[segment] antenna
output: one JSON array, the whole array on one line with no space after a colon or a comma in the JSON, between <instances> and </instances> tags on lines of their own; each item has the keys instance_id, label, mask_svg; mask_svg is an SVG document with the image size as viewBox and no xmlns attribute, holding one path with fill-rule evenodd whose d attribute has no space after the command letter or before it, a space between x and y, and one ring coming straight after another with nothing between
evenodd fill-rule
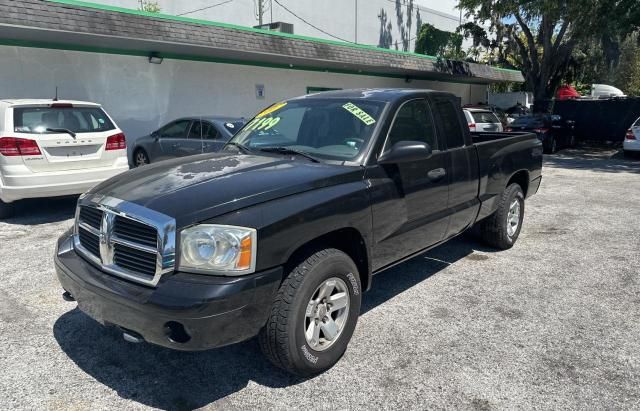
<instances>
[{"instance_id":1,"label":"antenna","mask_svg":"<svg viewBox=\"0 0 640 411\"><path fill-rule=\"evenodd\" d=\"M58 88L56 85L55 90L55 96L53 100L54 101L58 101Z\"/></svg>"}]
</instances>

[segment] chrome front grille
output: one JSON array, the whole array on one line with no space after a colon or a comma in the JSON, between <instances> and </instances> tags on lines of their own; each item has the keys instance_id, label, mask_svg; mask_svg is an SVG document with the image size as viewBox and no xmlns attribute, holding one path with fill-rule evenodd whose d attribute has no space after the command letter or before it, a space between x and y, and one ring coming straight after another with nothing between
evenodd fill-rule
<instances>
[{"instance_id":1,"label":"chrome front grille","mask_svg":"<svg viewBox=\"0 0 640 411\"><path fill-rule=\"evenodd\" d=\"M157 254L155 253L151 253L116 243L114 246L114 263L120 267L124 268L133 272L136 272L148 277L152 277L155 275Z\"/></svg>"},{"instance_id":2,"label":"chrome front grille","mask_svg":"<svg viewBox=\"0 0 640 411\"><path fill-rule=\"evenodd\" d=\"M91 207L81 207L80 209L79 218L85 223L91 227L96 228L94 229L100 230L103 213L100 209Z\"/></svg>"},{"instance_id":3,"label":"chrome front grille","mask_svg":"<svg viewBox=\"0 0 640 411\"><path fill-rule=\"evenodd\" d=\"M76 216L76 232L74 244L79 253L108 273L155 287L163 274L173 271L175 263L175 220L169 217L135 204L109 197L99 196L85 196L79 200Z\"/></svg>"},{"instance_id":4,"label":"chrome front grille","mask_svg":"<svg viewBox=\"0 0 640 411\"><path fill-rule=\"evenodd\" d=\"M147 246L156 248L158 244L158 234L156 228L121 216L116 216L114 223L114 234L119 238L137 243L143 244Z\"/></svg>"},{"instance_id":5,"label":"chrome front grille","mask_svg":"<svg viewBox=\"0 0 640 411\"><path fill-rule=\"evenodd\" d=\"M79 240L81 245L88 251L95 256L98 257L100 256L100 241L99 236L91 232L86 229L81 227L78 232Z\"/></svg>"}]
</instances>

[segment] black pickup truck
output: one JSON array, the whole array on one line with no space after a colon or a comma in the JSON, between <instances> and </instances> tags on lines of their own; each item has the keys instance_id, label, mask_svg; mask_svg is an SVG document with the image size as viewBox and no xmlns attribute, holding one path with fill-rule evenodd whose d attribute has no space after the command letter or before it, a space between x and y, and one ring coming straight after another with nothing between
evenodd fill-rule
<instances>
[{"instance_id":1,"label":"black pickup truck","mask_svg":"<svg viewBox=\"0 0 640 411\"><path fill-rule=\"evenodd\" d=\"M526 198L536 193L541 181L542 145L534 133L469 134L458 97L447 93L422 90L369 89L320 93L278 103L261 112L240 131L221 152L171 160L131 170L97 186L78 200L75 225L59 239L54 262L65 300L78 302L79 308L102 324L119 327L127 341L148 342L180 350L202 350L234 343L257 336L264 353L274 364L298 375L310 375L328 369L344 354L357 322L363 292L372 287L372 275L434 247L476 225L481 239L499 249L508 249L515 243L522 227Z\"/></svg>"}]
</instances>

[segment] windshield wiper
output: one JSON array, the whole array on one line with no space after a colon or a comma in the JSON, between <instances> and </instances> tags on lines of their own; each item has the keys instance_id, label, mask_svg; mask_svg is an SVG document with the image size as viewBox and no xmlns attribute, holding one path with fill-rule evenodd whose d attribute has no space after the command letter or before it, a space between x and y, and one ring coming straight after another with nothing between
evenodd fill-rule
<instances>
[{"instance_id":1,"label":"windshield wiper","mask_svg":"<svg viewBox=\"0 0 640 411\"><path fill-rule=\"evenodd\" d=\"M250 149L250 148L242 144L234 142L227 142L226 145L229 146L233 146L238 148L242 151L246 153L250 153L254 151Z\"/></svg>"},{"instance_id":2,"label":"windshield wiper","mask_svg":"<svg viewBox=\"0 0 640 411\"><path fill-rule=\"evenodd\" d=\"M293 149L285 147L265 147L260 149L260 151L266 152L286 154L293 154L302 156L312 161L312 162L319 163L320 161L319 159L307 153Z\"/></svg>"},{"instance_id":3,"label":"windshield wiper","mask_svg":"<svg viewBox=\"0 0 640 411\"><path fill-rule=\"evenodd\" d=\"M74 138L76 137L76 133L75 133L68 129L64 128L46 128L46 131L50 132L65 133L69 134L70 135Z\"/></svg>"}]
</instances>

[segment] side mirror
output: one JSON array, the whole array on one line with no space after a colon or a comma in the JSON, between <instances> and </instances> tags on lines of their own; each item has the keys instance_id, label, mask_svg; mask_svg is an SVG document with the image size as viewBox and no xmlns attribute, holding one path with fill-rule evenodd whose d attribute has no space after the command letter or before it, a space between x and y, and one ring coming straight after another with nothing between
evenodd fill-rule
<instances>
[{"instance_id":1,"label":"side mirror","mask_svg":"<svg viewBox=\"0 0 640 411\"><path fill-rule=\"evenodd\" d=\"M159 136L159 134L157 130L155 131L154 131L149 135L152 137L157 140L158 140Z\"/></svg>"},{"instance_id":2,"label":"side mirror","mask_svg":"<svg viewBox=\"0 0 640 411\"><path fill-rule=\"evenodd\" d=\"M378 164L395 164L422 160L426 160L432 156L432 150L429 144L417 141L401 141L395 144L394 144L392 148L381 155L378 159Z\"/></svg>"}]
</instances>

